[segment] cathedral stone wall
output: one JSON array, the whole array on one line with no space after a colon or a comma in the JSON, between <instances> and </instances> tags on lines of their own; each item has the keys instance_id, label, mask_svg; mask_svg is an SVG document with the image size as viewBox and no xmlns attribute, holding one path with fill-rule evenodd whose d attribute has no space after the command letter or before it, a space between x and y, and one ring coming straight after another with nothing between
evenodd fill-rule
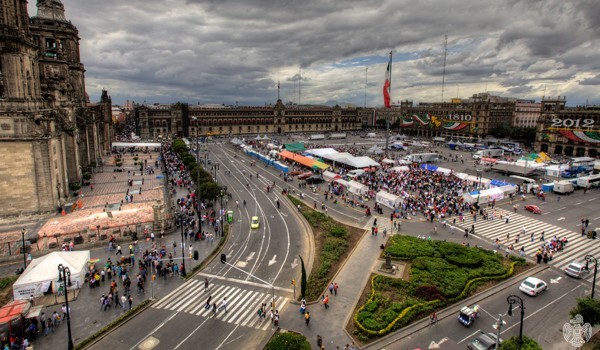
<instances>
[{"instance_id":1,"label":"cathedral stone wall","mask_svg":"<svg viewBox=\"0 0 600 350\"><path fill-rule=\"evenodd\" d=\"M3 193L0 197L0 212L4 215L17 215L21 213L35 212L39 210L39 206L36 182L33 144L26 142L9 142L5 143L0 143L0 180L0 193Z\"/></svg>"}]
</instances>

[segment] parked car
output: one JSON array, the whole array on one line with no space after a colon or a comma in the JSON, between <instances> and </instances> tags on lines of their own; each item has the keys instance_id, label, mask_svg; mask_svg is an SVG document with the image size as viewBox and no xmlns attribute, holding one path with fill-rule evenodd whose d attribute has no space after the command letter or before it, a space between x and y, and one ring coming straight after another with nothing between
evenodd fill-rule
<instances>
[{"instance_id":1,"label":"parked car","mask_svg":"<svg viewBox=\"0 0 600 350\"><path fill-rule=\"evenodd\" d=\"M467 345L467 350L491 350L495 349L496 340L497 338L494 333L484 333L472 341ZM503 340L499 337L499 344L501 344Z\"/></svg>"},{"instance_id":2,"label":"parked car","mask_svg":"<svg viewBox=\"0 0 600 350\"><path fill-rule=\"evenodd\" d=\"M531 296L536 296L540 293L548 289L548 285L542 280L535 277L527 277L522 283L519 288L523 292Z\"/></svg>"},{"instance_id":3,"label":"parked car","mask_svg":"<svg viewBox=\"0 0 600 350\"><path fill-rule=\"evenodd\" d=\"M259 220L258 216L253 216L251 219L251 229L258 229L259 227Z\"/></svg>"},{"instance_id":4,"label":"parked car","mask_svg":"<svg viewBox=\"0 0 600 350\"><path fill-rule=\"evenodd\" d=\"M303 171L298 170L294 170L289 173L289 174L293 176L295 176L299 175L303 173Z\"/></svg>"},{"instance_id":5,"label":"parked car","mask_svg":"<svg viewBox=\"0 0 600 350\"><path fill-rule=\"evenodd\" d=\"M581 263L575 262L573 262L567 266L564 271L568 275L575 278L581 278L587 275L590 271L590 269L586 268L586 265Z\"/></svg>"},{"instance_id":6,"label":"parked car","mask_svg":"<svg viewBox=\"0 0 600 350\"><path fill-rule=\"evenodd\" d=\"M525 210L529 211L535 214L541 214L541 209L536 205L526 205L525 208Z\"/></svg>"},{"instance_id":7,"label":"parked car","mask_svg":"<svg viewBox=\"0 0 600 350\"><path fill-rule=\"evenodd\" d=\"M312 176L313 174L313 173L309 171L310 172L301 173L303 174L298 175L298 179L305 179Z\"/></svg>"},{"instance_id":8,"label":"parked car","mask_svg":"<svg viewBox=\"0 0 600 350\"><path fill-rule=\"evenodd\" d=\"M324 180L322 177L313 175L314 176L309 177L305 180L307 184L319 184L324 182Z\"/></svg>"}]
</instances>

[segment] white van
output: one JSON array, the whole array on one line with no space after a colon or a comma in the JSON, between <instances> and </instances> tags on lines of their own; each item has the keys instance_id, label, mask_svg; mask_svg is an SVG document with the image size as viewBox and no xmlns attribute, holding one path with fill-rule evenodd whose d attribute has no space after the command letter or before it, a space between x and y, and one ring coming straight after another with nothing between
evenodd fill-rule
<instances>
[{"instance_id":1,"label":"white van","mask_svg":"<svg viewBox=\"0 0 600 350\"><path fill-rule=\"evenodd\" d=\"M361 169L354 169L356 170L352 170L347 173L347 177L351 179L353 179L365 173L365 171Z\"/></svg>"}]
</instances>

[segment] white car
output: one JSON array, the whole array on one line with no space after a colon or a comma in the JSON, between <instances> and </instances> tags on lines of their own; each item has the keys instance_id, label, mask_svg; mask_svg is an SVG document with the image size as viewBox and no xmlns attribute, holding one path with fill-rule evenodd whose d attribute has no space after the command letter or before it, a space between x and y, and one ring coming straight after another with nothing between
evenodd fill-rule
<instances>
[{"instance_id":1,"label":"white car","mask_svg":"<svg viewBox=\"0 0 600 350\"><path fill-rule=\"evenodd\" d=\"M536 296L540 293L548 289L548 285L543 281L537 278L533 277L529 277L523 281L519 288L523 292L531 296Z\"/></svg>"},{"instance_id":2,"label":"white car","mask_svg":"<svg viewBox=\"0 0 600 350\"><path fill-rule=\"evenodd\" d=\"M572 262L572 263L568 265L568 267L564 270L566 274L572 277L577 278L581 278L586 276L590 271L590 269L586 268L586 264L584 263Z\"/></svg>"}]
</instances>

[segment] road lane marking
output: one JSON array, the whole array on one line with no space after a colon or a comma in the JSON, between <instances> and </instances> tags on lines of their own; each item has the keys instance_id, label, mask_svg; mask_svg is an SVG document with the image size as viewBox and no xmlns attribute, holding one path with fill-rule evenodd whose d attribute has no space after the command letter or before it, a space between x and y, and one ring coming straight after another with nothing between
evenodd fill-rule
<instances>
[{"instance_id":1,"label":"road lane marking","mask_svg":"<svg viewBox=\"0 0 600 350\"><path fill-rule=\"evenodd\" d=\"M174 349L175 350L177 349L184 343L200 328L211 318L206 318L204 321L185 338L178 344L176 346ZM131 349L133 350L133 348Z\"/></svg>"},{"instance_id":2,"label":"road lane marking","mask_svg":"<svg viewBox=\"0 0 600 350\"><path fill-rule=\"evenodd\" d=\"M478 330L469 335L458 342L456 343L459 344L469 339L475 335L480 333L481 331L482 333L481 329L478 329Z\"/></svg>"},{"instance_id":3,"label":"road lane marking","mask_svg":"<svg viewBox=\"0 0 600 350\"><path fill-rule=\"evenodd\" d=\"M533 316L539 312L552 305L558 301L564 298L564 297L572 292L577 289L581 287L581 285L576 286L576 287L560 296L561 297L557 298L543 307L530 314L522 320L525 320ZM500 333L503 334L514 327L520 324L520 322L518 322L513 325L505 329Z\"/></svg>"},{"instance_id":4,"label":"road lane marking","mask_svg":"<svg viewBox=\"0 0 600 350\"><path fill-rule=\"evenodd\" d=\"M276 263L277 262L276 260L276 256L278 255L274 255L272 259L268 261L268 266L270 266Z\"/></svg>"},{"instance_id":5,"label":"road lane marking","mask_svg":"<svg viewBox=\"0 0 600 350\"><path fill-rule=\"evenodd\" d=\"M165 320L155 328L148 334L144 337L129 350L136 350L141 343L151 335L153 334L161 328L168 322L175 317L178 313L179 312L174 312L170 317Z\"/></svg>"},{"instance_id":6,"label":"road lane marking","mask_svg":"<svg viewBox=\"0 0 600 350\"><path fill-rule=\"evenodd\" d=\"M264 284L263 283L259 283L231 278L220 276L203 273L202 272L197 274L199 276L209 277L209 278L227 281L247 285L269 289L273 288L272 287ZM293 289L286 288L275 286L274 287L275 290L281 291L289 293L293 293Z\"/></svg>"}]
</instances>

